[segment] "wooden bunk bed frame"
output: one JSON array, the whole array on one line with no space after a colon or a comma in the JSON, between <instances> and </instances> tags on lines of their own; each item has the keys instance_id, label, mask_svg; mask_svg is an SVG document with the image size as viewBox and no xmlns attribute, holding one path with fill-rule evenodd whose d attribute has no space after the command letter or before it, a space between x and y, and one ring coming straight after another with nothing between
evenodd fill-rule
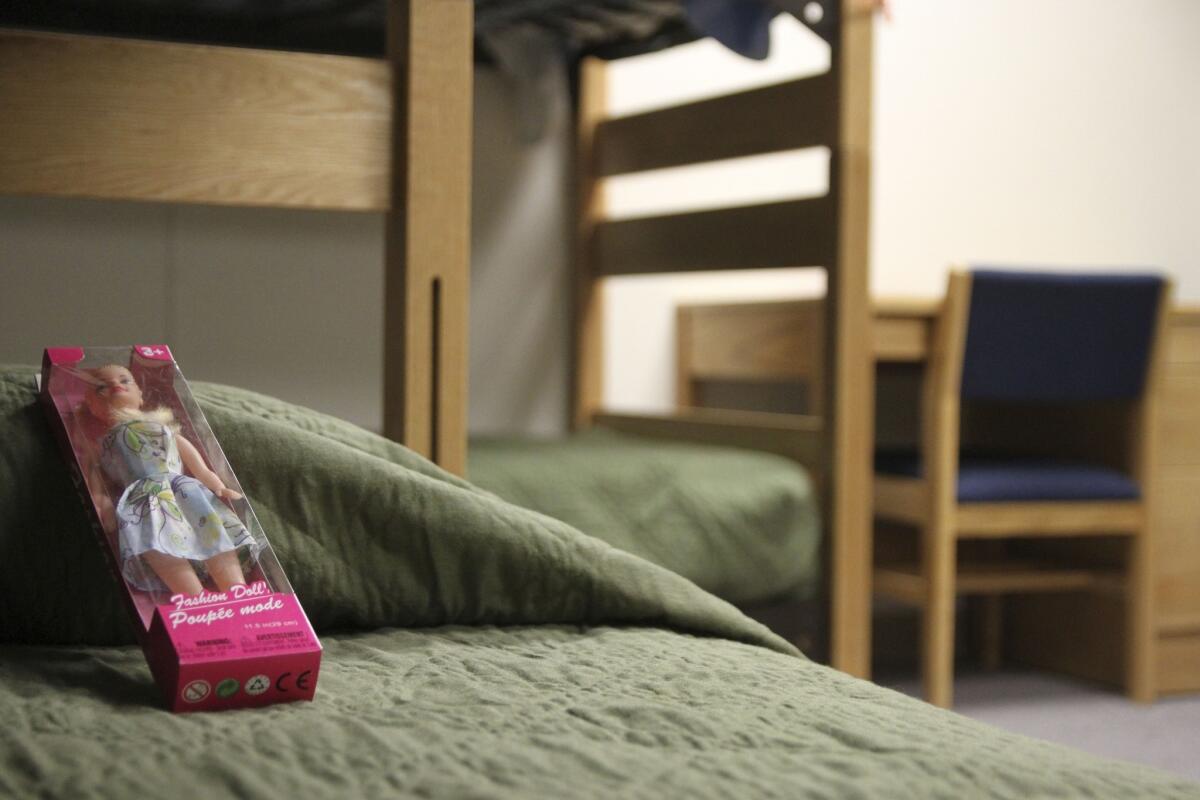
<instances>
[{"instance_id":1,"label":"wooden bunk bed frame","mask_svg":"<svg viewBox=\"0 0 1200 800\"><path fill-rule=\"evenodd\" d=\"M872 16L854 0L823 0L824 20L811 26L832 48L832 68L821 75L633 117L604 119L604 65L589 59L580 71L579 196L573 418L576 425L599 423L626 430L765 449L791 456L809 468L820 486L831 547L831 662L854 675L868 675L872 386L868 297L869 161ZM472 0L389 0L387 60L0 29L0 194L372 212L386 213L384 317L384 433L456 473L465 472L473 10ZM601 282L608 275L809 265L827 270L829 311L825 323L827 387L823 419L694 411L667 418L604 414L602 409ZM641 220L605 221L602 179L609 175L817 145L831 148L830 192L818 198Z\"/></svg>"},{"instance_id":2,"label":"wooden bunk bed frame","mask_svg":"<svg viewBox=\"0 0 1200 800\"><path fill-rule=\"evenodd\" d=\"M465 471L470 182L474 7L471 0L388 0L388 59L375 59L0 29L0 193L125 200L386 213L384 312L384 432L454 472Z\"/></svg>"},{"instance_id":3,"label":"wooden bunk bed frame","mask_svg":"<svg viewBox=\"0 0 1200 800\"><path fill-rule=\"evenodd\" d=\"M606 118L604 62L589 59L582 64L579 81L578 142L578 216L574 334L573 422L576 427L600 425L631 433L762 449L788 456L807 466L819 487L827 534L831 664L860 678L869 676L870 634L871 497L874 386L871 355L868 258L871 109L872 13L856 0L825 0L823 21L809 26L831 47L831 69L822 74L633 116ZM823 268L827 274L821 417L694 409L653 416L606 413L603 409L603 279L623 275L801 266ZM831 150L829 193L815 198L628 220L606 220L603 179L609 176L820 145Z\"/></svg>"}]
</instances>

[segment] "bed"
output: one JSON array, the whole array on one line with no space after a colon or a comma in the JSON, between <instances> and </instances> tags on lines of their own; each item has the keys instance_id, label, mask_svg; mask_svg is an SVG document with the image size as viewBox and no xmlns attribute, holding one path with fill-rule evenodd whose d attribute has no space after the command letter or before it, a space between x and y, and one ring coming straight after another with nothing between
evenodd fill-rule
<instances>
[{"instance_id":1,"label":"bed","mask_svg":"<svg viewBox=\"0 0 1200 800\"><path fill-rule=\"evenodd\" d=\"M384 432L460 475L465 467L472 67L475 53L520 74L523 42L573 58L583 53L616 53L667 46L696 37L679 3L650 0L477 0L371 0L360 2L301 0L265 4L243 0L89 0L2 4L0 13L0 193L7 194L385 213Z\"/></svg>"},{"instance_id":2,"label":"bed","mask_svg":"<svg viewBox=\"0 0 1200 800\"><path fill-rule=\"evenodd\" d=\"M519 437L471 437L468 477L476 485L515 504L547 514L619 548L680 574L711 593L741 607L810 599L818 592L821 525L813 485L806 471L795 462L782 456L747 450L633 436L599 427L562 439L535 439Z\"/></svg>"},{"instance_id":3,"label":"bed","mask_svg":"<svg viewBox=\"0 0 1200 800\"><path fill-rule=\"evenodd\" d=\"M657 49L697 38L682 3L672 0L292 0L265 4L250 0L49 0L0 4L0 177L2 194L385 213L387 218L384 263L384 432L461 475L466 459L466 359L473 57L496 64L528 88L549 59L572 60L589 53L611 56ZM766 26L760 9L740 26ZM536 91L527 91L524 106L536 109Z\"/></svg>"},{"instance_id":4,"label":"bed","mask_svg":"<svg viewBox=\"0 0 1200 800\"><path fill-rule=\"evenodd\" d=\"M549 518L502 502L394 443L323 415L244 391L198 384L194 391L240 476L326 648L316 701L212 714L171 714L158 708L151 678L120 608L34 394L30 368L0 370L0 607L0 792L7 796L180 796L402 796L995 797L1185 798L1198 796L1200 785L1138 766L1113 762L998 731L816 664L727 604L678 576Z\"/></svg>"},{"instance_id":5,"label":"bed","mask_svg":"<svg viewBox=\"0 0 1200 800\"><path fill-rule=\"evenodd\" d=\"M816 640L833 665L858 676L869 675L870 553L870 467L873 432L873 390L869 339L868 262L872 19L869 2L817 3L819 21L809 25L828 47L830 68L826 72L689 103L626 116L610 116L606 95L607 67L600 59L583 59L578 80L577 199L572 420L576 433L602 427L642 438L627 449L625 458L638 461L648 439L761 450L792 459L807 471L822 522L816 599L818 627L802 631L797 640ZM797 267L825 271L828 313L821 322L823 395L807 415L733 413L691 408L655 415L614 413L604 406L604 281L615 276ZM606 206L606 179L623 175L805 148L826 148L830 154L828 191L820 196L633 218L611 217ZM579 513L584 497L569 510L534 482L523 486L508 475L492 484L498 462L479 478L505 496L549 513L565 513L586 532L616 540L602 519L609 498L597 494L587 515ZM719 582L702 570L683 573L740 600L740 562ZM568 437L557 447L541 447L546 459L570 459L581 443ZM637 551L649 555L667 551L680 540L668 529L660 541ZM764 538L745 526L725 547L751 546ZM578 464L577 486L598 482L586 464ZM795 617L806 610L760 609L773 618ZM783 546L776 557L789 559L794 551ZM629 495L629 504L648 502L638 494Z\"/></svg>"},{"instance_id":6,"label":"bed","mask_svg":"<svg viewBox=\"0 0 1200 800\"><path fill-rule=\"evenodd\" d=\"M473 6L466 0L394 0L359 3L295 2L264 6L239 0L211 0L182 7L167 0L123 0L117 3L17 3L0 12L0 193L383 212L387 216L385 258L385 434L460 475L466 469L466 365L471 64L474 51L519 70L502 32L537 27L557 32L567 59L651 49L696 37L677 3L658 0L481 0ZM828 272L828 392L823 421L788 428L784 449L812 474L824 520L832 662L853 674L867 675L870 551L868 494L872 391L866 336L871 44L870 2L808 3L805 22L831 46L831 70L820 75L631 117L606 119L603 61L585 57L578 70L579 242L576 263L574 422L580 429L600 424L638 434L775 449L776 423L684 415L656 419L605 414L601 402L600 285L610 275L686 270L811 265ZM816 145L831 149L829 192L826 197L618 222L604 218L603 179L609 175ZM722 24L744 32L765 26L769 3L729 3L714 32L726 42L753 51L756 37L721 36Z\"/></svg>"}]
</instances>

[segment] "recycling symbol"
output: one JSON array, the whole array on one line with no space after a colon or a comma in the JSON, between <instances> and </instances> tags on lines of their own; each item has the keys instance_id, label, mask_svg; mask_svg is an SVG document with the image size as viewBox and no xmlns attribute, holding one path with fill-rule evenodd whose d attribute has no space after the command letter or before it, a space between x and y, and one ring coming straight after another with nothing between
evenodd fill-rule
<instances>
[{"instance_id":1,"label":"recycling symbol","mask_svg":"<svg viewBox=\"0 0 1200 800\"><path fill-rule=\"evenodd\" d=\"M248 695L255 696L260 695L268 690L272 683L266 674L259 674L251 677L247 680L244 686L244 690Z\"/></svg>"}]
</instances>

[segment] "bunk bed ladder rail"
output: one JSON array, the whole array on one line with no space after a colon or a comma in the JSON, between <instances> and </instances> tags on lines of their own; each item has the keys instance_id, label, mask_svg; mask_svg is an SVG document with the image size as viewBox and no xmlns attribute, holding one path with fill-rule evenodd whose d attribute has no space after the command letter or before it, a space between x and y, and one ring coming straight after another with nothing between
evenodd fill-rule
<instances>
[{"instance_id":1,"label":"bunk bed ladder rail","mask_svg":"<svg viewBox=\"0 0 1200 800\"><path fill-rule=\"evenodd\" d=\"M467 374L472 108L473 4L467 0L445 2L390 0L388 19L388 51L392 74L391 200L386 215L384 288L384 433L398 441L458 475L466 474Z\"/></svg>"},{"instance_id":2,"label":"bunk bed ladder rail","mask_svg":"<svg viewBox=\"0 0 1200 800\"><path fill-rule=\"evenodd\" d=\"M831 46L831 69L825 73L626 117L605 118L604 63L588 59L580 66L578 126L578 206L572 418L576 427L600 424L629 432L755 447L791 456L808 467L820 488L828 538L831 661L835 666L865 678L869 671L870 487L874 389L870 359L868 283L870 92L872 16L852 0L822 0L820 21L809 26ZM670 417L603 413L602 280L611 276L709 270L799 267L823 268L827 271L825 400L823 418L685 410ZM830 148L829 191L824 196L694 212L618 220L605 218L604 179L615 175L812 147Z\"/></svg>"}]
</instances>

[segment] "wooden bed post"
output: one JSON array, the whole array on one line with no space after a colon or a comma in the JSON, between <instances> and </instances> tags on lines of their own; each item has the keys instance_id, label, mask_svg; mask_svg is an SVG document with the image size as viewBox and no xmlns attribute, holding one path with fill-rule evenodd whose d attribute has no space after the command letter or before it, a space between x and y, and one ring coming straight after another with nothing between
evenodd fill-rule
<instances>
[{"instance_id":1,"label":"wooden bed post","mask_svg":"<svg viewBox=\"0 0 1200 800\"><path fill-rule=\"evenodd\" d=\"M873 13L856 0L841 0L841 25L834 43L832 68L838 83L838 135L831 165L831 187L838 207L837 259L828 276L826 338L832 379L827 384L827 441L832 490L827 500L831 539L832 587L831 665L858 677L869 678L872 553L872 495L874 416L874 379L870 336L869 271L871 110Z\"/></svg>"},{"instance_id":2,"label":"wooden bed post","mask_svg":"<svg viewBox=\"0 0 1200 800\"><path fill-rule=\"evenodd\" d=\"M576 214L577 222L574 277L573 350L573 366L571 408L571 425L573 429L587 428L603 403L603 320L602 287L593 257L592 236L595 226L604 217L604 197L595 162L594 136L598 125L604 118L607 102L605 63L596 57L582 59L579 70L576 152Z\"/></svg>"},{"instance_id":3,"label":"wooden bed post","mask_svg":"<svg viewBox=\"0 0 1200 800\"><path fill-rule=\"evenodd\" d=\"M384 300L384 433L460 475L466 467L470 202L473 64L473 3L469 0L388 0L388 55L392 70L393 94L391 200L386 221Z\"/></svg>"}]
</instances>

